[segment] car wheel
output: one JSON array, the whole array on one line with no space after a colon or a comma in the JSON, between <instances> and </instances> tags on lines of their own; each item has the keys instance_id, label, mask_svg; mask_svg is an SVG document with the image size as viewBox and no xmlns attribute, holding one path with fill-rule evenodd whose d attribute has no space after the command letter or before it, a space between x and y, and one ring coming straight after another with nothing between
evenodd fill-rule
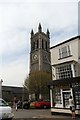
<instances>
[{"instance_id":1,"label":"car wheel","mask_svg":"<svg viewBox=\"0 0 80 120\"><path fill-rule=\"evenodd\" d=\"M47 108L45 104L43 107L45 110Z\"/></svg>"}]
</instances>

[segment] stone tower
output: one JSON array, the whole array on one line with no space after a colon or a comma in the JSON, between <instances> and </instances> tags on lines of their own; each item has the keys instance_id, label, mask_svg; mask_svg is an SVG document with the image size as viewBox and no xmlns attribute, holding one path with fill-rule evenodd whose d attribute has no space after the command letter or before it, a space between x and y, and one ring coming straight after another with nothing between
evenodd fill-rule
<instances>
[{"instance_id":1,"label":"stone tower","mask_svg":"<svg viewBox=\"0 0 80 120\"><path fill-rule=\"evenodd\" d=\"M42 28L40 23L38 27L38 32L34 33L33 29L32 28L31 35L31 44L30 59L30 73L37 71L42 71L51 72L51 64L50 49L50 39L49 30L47 29L46 33L42 32Z\"/></svg>"}]
</instances>

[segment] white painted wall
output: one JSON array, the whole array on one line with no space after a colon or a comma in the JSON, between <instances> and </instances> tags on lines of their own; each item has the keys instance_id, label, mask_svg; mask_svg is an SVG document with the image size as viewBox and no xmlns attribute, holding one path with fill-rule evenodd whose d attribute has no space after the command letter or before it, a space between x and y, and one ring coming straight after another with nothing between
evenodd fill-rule
<instances>
[{"instance_id":1,"label":"white painted wall","mask_svg":"<svg viewBox=\"0 0 80 120\"><path fill-rule=\"evenodd\" d=\"M78 41L78 74L80 77L80 38Z\"/></svg>"},{"instance_id":2,"label":"white painted wall","mask_svg":"<svg viewBox=\"0 0 80 120\"><path fill-rule=\"evenodd\" d=\"M65 43L53 48L54 49L50 49L51 53L51 64L53 65L54 64L58 64L62 63L66 61L69 61L74 60L78 62L78 39L74 39L76 40L73 40L69 42ZM70 48L72 57L70 57L62 59L59 60L59 48L61 48L65 46L68 46L66 45L70 45Z\"/></svg>"},{"instance_id":3,"label":"white painted wall","mask_svg":"<svg viewBox=\"0 0 80 120\"><path fill-rule=\"evenodd\" d=\"M74 61L76 62L75 66L76 74L75 72L76 75L74 76L79 76L80 74L80 59L78 59L80 55L80 51L79 53L80 49L80 42L79 38L76 38L76 39L69 41L60 45L56 46L51 49L50 48L51 56L51 65L56 65L60 64L61 63L67 62ZM65 46L66 46L69 45L70 47L71 54L72 56L66 58L60 59L59 58L59 49ZM52 76L53 80L56 80L55 69L55 67L53 66L52 73L53 75Z\"/></svg>"}]
</instances>

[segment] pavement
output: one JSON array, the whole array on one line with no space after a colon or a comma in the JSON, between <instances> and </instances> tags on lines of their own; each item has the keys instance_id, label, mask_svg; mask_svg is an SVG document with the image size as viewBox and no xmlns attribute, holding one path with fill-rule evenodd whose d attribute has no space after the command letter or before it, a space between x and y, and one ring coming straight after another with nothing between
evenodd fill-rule
<instances>
[{"instance_id":1,"label":"pavement","mask_svg":"<svg viewBox=\"0 0 80 120\"><path fill-rule=\"evenodd\" d=\"M80 118L77 117L74 119L70 116L68 115L69 116L65 115L51 115L51 114L50 110L17 110L19 111L14 111L14 116L13 120L76 120L80 120Z\"/></svg>"},{"instance_id":2,"label":"pavement","mask_svg":"<svg viewBox=\"0 0 80 120\"><path fill-rule=\"evenodd\" d=\"M80 120L80 118L74 118L76 119L70 118L65 118L67 117L61 118L62 117L58 118L57 117L49 118L51 117L45 118L40 117L38 118L15 118L12 120Z\"/></svg>"},{"instance_id":3,"label":"pavement","mask_svg":"<svg viewBox=\"0 0 80 120\"><path fill-rule=\"evenodd\" d=\"M62 118L58 118L57 117L53 118L13 118L13 120L80 120L80 118L74 118L76 119L70 118L64 118L66 117Z\"/></svg>"}]
</instances>

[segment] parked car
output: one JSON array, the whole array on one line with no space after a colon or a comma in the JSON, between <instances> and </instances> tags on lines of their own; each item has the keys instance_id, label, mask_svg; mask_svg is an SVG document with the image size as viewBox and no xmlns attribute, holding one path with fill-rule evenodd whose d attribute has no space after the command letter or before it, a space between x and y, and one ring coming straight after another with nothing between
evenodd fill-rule
<instances>
[{"instance_id":1,"label":"parked car","mask_svg":"<svg viewBox=\"0 0 80 120\"><path fill-rule=\"evenodd\" d=\"M50 100L46 99L44 100L40 99L42 100L39 100L35 102L34 103L35 108L45 108L43 109L50 108L51 107ZM53 104L54 104L54 103L53 102Z\"/></svg>"},{"instance_id":2,"label":"parked car","mask_svg":"<svg viewBox=\"0 0 80 120\"><path fill-rule=\"evenodd\" d=\"M30 102L27 100L26 99L23 103L23 109L29 109L30 107Z\"/></svg>"},{"instance_id":3,"label":"parked car","mask_svg":"<svg viewBox=\"0 0 80 120\"><path fill-rule=\"evenodd\" d=\"M0 120L4 120L2 119L8 120L6 119L11 120L12 120L12 119L14 116L13 112L12 114L12 109L8 104L6 101L1 98L0 99Z\"/></svg>"}]
</instances>

